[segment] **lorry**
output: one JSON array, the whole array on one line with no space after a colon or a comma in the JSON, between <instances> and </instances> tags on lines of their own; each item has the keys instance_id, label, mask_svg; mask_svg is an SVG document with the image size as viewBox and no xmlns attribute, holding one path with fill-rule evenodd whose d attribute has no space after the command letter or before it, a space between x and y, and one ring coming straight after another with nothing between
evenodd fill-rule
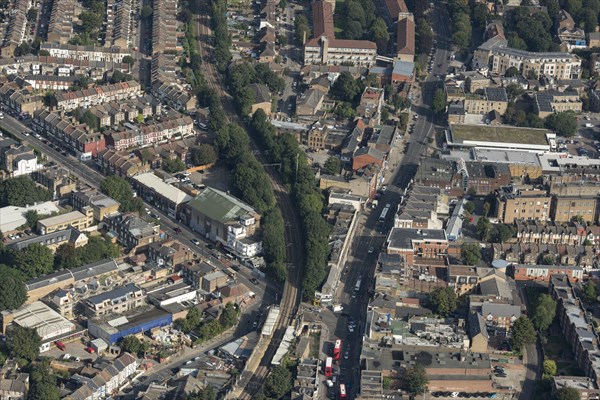
<instances>
[{"instance_id":1,"label":"lorry","mask_svg":"<svg viewBox=\"0 0 600 400\"><path fill-rule=\"evenodd\" d=\"M595 126L591 123L586 123L585 126L587 128L592 128Z\"/></svg>"},{"instance_id":2,"label":"lorry","mask_svg":"<svg viewBox=\"0 0 600 400\"><path fill-rule=\"evenodd\" d=\"M343 306L340 304L334 304L332 307L332 311L335 312L339 312L343 310Z\"/></svg>"}]
</instances>

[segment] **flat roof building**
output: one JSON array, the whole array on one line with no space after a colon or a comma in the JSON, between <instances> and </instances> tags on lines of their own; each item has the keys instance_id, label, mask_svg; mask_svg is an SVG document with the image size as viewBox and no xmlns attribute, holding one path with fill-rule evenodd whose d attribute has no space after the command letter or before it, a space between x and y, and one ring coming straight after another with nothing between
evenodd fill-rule
<instances>
[{"instance_id":1,"label":"flat roof building","mask_svg":"<svg viewBox=\"0 0 600 400\"><path fill-rule=\"evenodd\" d=\"M169 217L176 218L180 210L182 205L194 199L185 192L166 182L158 176L150 172L142 174L133 177L134 187L143 199L150 202L162 210L166 212Z\"/></svg>"},{"instance_id":2,"label":"flat roof building","mask_svg":"<svg viewBox=\"0 0 600 400\"><path fill-rule=\"evenodd\" d=\"M118 317L110 316L98 319L94 319L88 320L88 330L90 335L96 338L100 338L110 345L114 344L124 337L148 331L155 328L169 325L173 322L171 314L153 307L147 307L134 310Z\"/></svg>"},{"instance_id":3,"label":"flat roof building","mask_svg":"<svg viewBox=\"0 0 600 400\"><path fill-rule=\"evenodd\" d=\"M446 141L449 147L455 147L470 148L474 147L490 149L508 149L542 153L550 151L551 147L550 143L550 139L556 136L544 129L526 128L500 125L502 126L454 124L446 131Z\"/></svg>"},{"instance_id":4,"label":"flat roof building","mask_svg":"<svg viewBox=\"0 0 600 400\"><path fill-rule=\"evenodd\" d=\"M38 221L37 226L38 231L43 235L59 230L63 230L72 227L79 230L83 230L91 226L93 222L93 209L86 210L87 215L77 211L73 211L60 215L43 219Z\"/></svg>"},{"instance_id":5,"label":"flat roof building","mask_svg":"<svg viewBox=\"0 0 600 400\"><path fill-rule=\"evenodd\" d=\"M15 230L26 223L25 214L29 211L36 211L40 215L46 215L60 212L60 211L55 202L49 201L24 207L8 206L0 208L0 229L5 235Z\"/></svg>"}]
</instances>

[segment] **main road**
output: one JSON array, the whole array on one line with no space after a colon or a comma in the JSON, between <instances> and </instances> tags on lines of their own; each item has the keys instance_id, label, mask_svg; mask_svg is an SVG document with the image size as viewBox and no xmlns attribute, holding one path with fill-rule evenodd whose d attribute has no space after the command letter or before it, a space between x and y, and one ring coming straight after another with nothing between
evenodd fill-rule
<instances>
[{"instance_id":1,"label":"main road","mask_svg":"<svg viewBox=\"0 0 600 400\"><path fill-rule=\"evenodd\" d=\"M282 213L285 223L286 260L288 267L288 276L284 286L280 304L280 315L266 349L257 368L253 372L244 370L238 384L243 389L238 398L243 399L251 399L261 390L268 373L271 361L283 337L286 328L292 321L301 299L301 293L300 288L304 263L302 240L300 232L301 226L297 215L291 201L290 195L282 186L276 171L267 166L269 162L264 156L251 136L250 143L256 157L265 167L274 190L277 203ZM198 50L203 61L204 75L208 87L218 95L227 114L227 122L233 122L243 127L244 123L238 116L231 97L224 89L220 76L211 60L215 58L210 56L212 49L209 44L212 40L212 33L210 27L210 16L207 0L201 0L198 4L198 14L194 15Z\"/></svg>"},{"instance_id":2,"label":"main road","mask_svg":"<svg viewBox=\"0 0 600 400\"><path fill-rule=\"evenodd\" d=\"M374 273L378 254L385 242L386 236L379 232L388 232L393 223L389 216L384 228L377 227L379 217L386 204L390 204L392 210L397 210L401 196L412 180L420 162L426 155L430 140L441 126L436 125L436 120L431 108L435 91L442 87L443 81L437 76L443 76L448 69L451 52L451 43L447 40L449 36L448 19L444 8L437 1L431 16L431 24L434 28L436 44L432 58L433 62L432 71L422 83L411 109L411 115L417 115L413 133L404 141L409 143L408 150L403 156L396 170L388 171L391 175L387 191L380 199L378 208L367 215L361 213L359 228L352 244L347 266L341 279L345 284L340 287L337 298L345 308L336 328L336 336L346 340L343 351L348 353L348 359L342 358L340 362L340 381L345 383L349 393L349 398L354 398L359 391L360 369L355 367L360 364L362 340L366 324L365 320L370 294L374 287ZM351 317L357 324L355 332L351 333L348 328L348 322ZM359 291L355 294L355 285L360 277L361 285Z\"/></svg>"}]
</instances>

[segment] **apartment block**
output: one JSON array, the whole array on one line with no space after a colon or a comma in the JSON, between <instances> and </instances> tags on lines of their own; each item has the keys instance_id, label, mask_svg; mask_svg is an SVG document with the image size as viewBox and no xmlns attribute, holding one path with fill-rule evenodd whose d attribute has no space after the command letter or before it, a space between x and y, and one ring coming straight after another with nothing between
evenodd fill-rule
<instances>
[{"instance_id":1,"label":"apartment block","mask_svg":"<svg viewBox=\"0 0 600 400\"><path fill-rule=\"evenodd\" d=\"M440 229L428 229L398 228L392 228L386 240L387 254L397 254L403 256L407 265L411 266L416 262L422 260L442 260L447 256L449 244L444 230Z\"/></svg>"},{"instance_id":2,"label":"apartment block","mask_svg":"<svg viewBox=\"0 0 600 400\"><path fill-rule=\"evenodd\" d=\"M465 113L476 114L487 114L492 111L496 111L500 114L505 114L508 106L508 100L505 88L494 88L486 87L475 93L465 95L464 106Z\"/></svg>"},{"instance_id":3,"label":"apartment block","mask_svg":"<svg viewBox=\"0 0 600 400\"><path fill-rule=\"evenodd\" d=\"M397 24L397 40L396 57L399 61L403 61L412 63L414 61L415 49L415 23L413 13L404 12L399 14L399 18Z\"/></svg>"},{"instance_id":4,"label":"apartment block","mask_svg":"<svg viewBox=\"0 0 600 400\"><path fill-rule=\"evenodd\" d=\"M598 196L554 196L553 198L551 216L553 221L558 222L566 222L570 221L575 217L582 217L585 222L594 223L598 220Z\"/></svg>"},{"instance_id":5,"label":"apartment block","mask_svg":"<svg viewBox=\"0 0 600 400\"><path fill-rule=\"evenodd\" d=\"M514 270L514 279L517 281L536 281L549 282L553 275L564 275L570 280L576 282L583 279L583 269L578 266L556 265L531 265L517 264L513 266Z\"/></svg>"},{"instance_id":6,"label":"apartment block","mask_svg":"<svg viewBox=\"0 0 600 400\"><path fill-rule=\"evenodd\" d=\"M26 34L26 29L27 21L26 16L28 11L32 6L32 2L29 0L15 0L7 2L8 6L6 10L6 19L8 19L8 23L6 25L6 29L1 47L0 48L0 55L5 56L12 56L18 46L25 40Z\"/></svg>"},{"instance_id":7,"label":"apartment block","mask_svg":"<svg viewBox=\"0 0 600 400\"><path fill-rule=\"evenodd\" d=\"M145 304L145 299L142 289L133 284L128 285L91 297L84 301L85 313L87 316L92 318L115 314L119 314L141 306Z\"/></svg>"},{"instance_id":8,"label":"apartment block","mask_svg":"<svg viewBox=\"0 0 600 400\"><path fill-rule=\"evenodd\" d=\"M551 218L551 212L552 197L548 195L546 191L534 189L535 190L520 190L515 193L507 193L501 194L497 201L498 209L498 221L504 223L510 224L519 219L546 221Z\"/></svg>"},{"instance_id":9,"label":"apartment block","mask_svg":"<svg viewBox=\"0 0 600 400\"><path fill-rule=\"evenodd\" d=\"M68 212L68 213L39 220L37 224L37 229L42 236L59 230L64 230L70 227L74 228L78 230L83 230L91 226L93 222L93 214L92 210L86 210L86 214L76 211Z\"/></svg>"},{"instance_id":10,"label":"apartment block","mask_svg":"<svg viewBox=\"0 0 600 400\"><path fill-rule=\"evenodd\" d=\"M75 209L84 212L88 209L92 209L93 213L94 219L99 222L103 221L108 216L118 213L120 203L110 197L109 197L94 189L87 189L89 190L73 191L71 197L71 201Z\"/></svg>"},{"instance_id":11,"label":"apartment block","mask_svg":"<svg viewBox=\"0 0 600 400\"><path fill-rule=\"evenodd\" d=\"M76 189L76 181L72 178L67 170L60 166L55 164L51 165L47 165L42 169L40 169L32 173L32 179L52 193L54 199L64 198L70 195L72 191Z\"/></svg>"},{"instance_id":12,"label":"apartment block","mask_svg":"<svg viewBox=\"0 0 600 400\"><path fill-rule=\"evenodd\" d=\"M181 34L177 30L177 0L154 0L153 6L152 41L152 52L155 53L167 51L180 51L182 47L178 45L178 38Z\"/></svg>"},{"instance_id":13,"label":"apartment block","mask_svg":"<svg viewBox=\"0 0 600 400\"><path fill-rule=\"evenodd\" d=\"M506 39L500 36L496 36L483 43L474 53L472 64L473 68L478 69L483 69L488 68L492 74L505 76L505 71L512 67L517 68L523 77L528 77L532 76L538 79L543 76L550 77L556 79L575 79L579 78L581 71L581 59L576 55L565 52L531 52L508 47Z\"/></svg>"},{"instance_id":14,"label":"apartment block","mask_svg":"<svg viewBox=\"0 0 600 400\"><path fill-rule=\"evenodd\" d=\"M108 230L116 234L118 240L129 252L145 250L150 244L160 241L160 225L155 223L148 222L142 219L137 215L133 213L127 214L114 214L105 218L105 222Z\"/></svg>"},{"instance_id":15,"label":"apartment block","mask_svg":"<svg viewBox=\"0 0 600 400\"><path fill-rule=\"evenodd\" d=\"M550 294L557 303L556 316L558 319L564 338L570 347L577 365L585 375L595 382L600 378L600 351L598 347L598 338L590 318L585 312L579 299L571 284L572 279L564 275L552 276L550 283Z\"/></svg>"},{"instance_id":16,"label":"apartment block","mask_svg":"<svg viewBox=\"0 0 600 400\"><path fill-rule=\"evenodd\" d=\"M317 0L312 3L313 13L313 38L304 44L304 64L315 64L338 65L347 62L352 63L357 66L361 66L370 67L375 64L375 59L377 52L377 47L375 43L364 40L350 40L336 39L334 34L333 7L331 2L321 0Z\"/></svg>"},{"instance_id":17,"label":"apartment block","mask_svg":"<svg viewBox=\"0 0 600 400\"><path fill-rule=\"evenodd\" d=\"M253 208L227 193L208 187L194 199L187 204L182 215L182 220L186 222L191 229L199 233L208 239L219 243L241 257L250 258L262 252L262 242L255 237L260 224L261 215L256 212Z\"/></svg>"},{"instance_id":18,"label":"apartment block","mask_svg":"<svg viewBox=\"0 0 600 400\"><path fill-rule=\"evenodd\" d=\"M572 111L578 113L582 111L583 104L578 93L574 91L568 91L560 92L553 90L543 92L534 94L534 112L541 118L545 118L549 115L556 113L567 111Z\"/></svg>"}]
</instances>

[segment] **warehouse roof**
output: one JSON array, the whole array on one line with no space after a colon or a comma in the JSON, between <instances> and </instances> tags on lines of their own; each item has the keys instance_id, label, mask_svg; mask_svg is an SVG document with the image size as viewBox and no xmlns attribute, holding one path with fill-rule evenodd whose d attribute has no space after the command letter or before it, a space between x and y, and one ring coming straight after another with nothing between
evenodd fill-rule
<instances>
[{"instance_id":1,"label":"warehouse roof","mask_svg":"<svg viewBox=\"0 0 600 400\"><path fill-rule=\"evenodd\" d=\"M223 223L227 223L240 218L253 216L257 214L254 209L240 200L228 194L213 188L208 187L188 204L189 206L204 215L212 219Z\"/></svg>"},{"instance_id":2,"label":"warehouse roof","mask_svg":"<svg viewBox=\"0 0 600 400\"><path fill-rule=\"evenodd\" d=\"M159 177L150 172L135 176L133 179L145 186L152 189L157 193L175 204L181 204L189 201L193 198L181 190L171 185L166 183Z\"/></svg>"}]
</instances>

